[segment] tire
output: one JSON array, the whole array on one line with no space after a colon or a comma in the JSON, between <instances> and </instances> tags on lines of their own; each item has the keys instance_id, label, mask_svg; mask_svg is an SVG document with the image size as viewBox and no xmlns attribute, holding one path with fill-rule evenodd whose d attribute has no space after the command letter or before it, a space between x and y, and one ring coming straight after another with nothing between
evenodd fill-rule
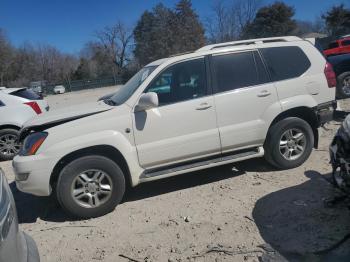
<instances>
[{"instance_id":1,"label":"tire","mask_svg":"<svg viewBox=\"0 0 350 262\"><path fill-rule=\"evenodd\" d=\"M5 161L12 160L14 156L18 154L20 147L20 146L17 142L13 142L13 139L18 140L19 135L19 131L18 131L14 129L3 129L1 130L0 131L0 161ZM12 141L13 143L10 142Z\"/></svg>"},{"instance_id":2,"label":"tire","mask_svg":"<svg viewBox=\"0 0 350 262\"><path fill-rule=\"evenodd\" d=\"M350 72L346 72L341 74L337 77L337 97L341 99L345 99L350 97ZM344 86L348 83L347 87L346 87L344 91Z\"/></svg>"},{"instance_id":3,"label":"tire","mask_svg":"<svg viewBox=\"0 0 350 262\"><path fill-rule=\"evenodd\" d=\"M119 166L113 161L105 157L96 155L92 155L79 158L71 162L62 169L59 176L56 188L57 200L65 211L77 218L90 218L102 216L114 210L122 199L125 191L125 178L123 173ZM73 189L76 189L75 193L76 197L73 196ZM102 172L103 176L99 176ZM99 178L94 179L95 176Z\"/></svg>"},{"instance_id":4,"label":"tire","mask_svg":"<svg viewBox=\"0 0 350 262\"><path fill-rule=\"evenodd\" d=\"M40 260L40 258L36 243L35 242L30 236L24 233L23 233L26 241L27 247L27 262L39 262Z\"/></svg>"},{"instance_id":5,"label":"tire","mask_svg":"<svg viewBox=\"0 0 350 262\"><path fill-rule=\"evenodd\" d=\"M303 164L307 160L311 153L314 145L314 134L310 125L305 121L299 118L294 117L290 117L282 120L271 126L264 145L265 153L265 159L272 165L280 169L289 169L297 167Z\"/></svg>"}]
</instances>

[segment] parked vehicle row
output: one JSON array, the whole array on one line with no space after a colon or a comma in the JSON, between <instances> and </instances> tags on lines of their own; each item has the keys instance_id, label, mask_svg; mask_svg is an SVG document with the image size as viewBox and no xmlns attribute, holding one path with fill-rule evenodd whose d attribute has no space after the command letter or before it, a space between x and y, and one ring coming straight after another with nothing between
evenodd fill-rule
<instances>
[{"instance_id":1,"label":"parked vehicle row","mask_svg":"<svg viewBox=\"0 0 350 262\"><path fill-rule=\"evenodd\" d=\"M121 200L127 186L135 186L141 183L215 166L263 156L273 165L282 169L292 168L301 165L309 156L312 150L318 143L318 127L332 119L335 102L336 77L332 67L312 44L297 37L280 37L231 42L206 46L192 53L171 57L153 62L143 68L113 95L101 101L53 111L40 115L25 123L20 135L23 146L13 162L17 187L22 191L41 196L47 196L55 193L60 204L68 212L78 217L95 217L111 212Z\"/></svg>"},{"instance_id":2,"label":"parked vehicle row","mask_svg":"<svg viewBox=\"0 0 350 262\"><path fill-rule=\"evenodd\" d=\"M18 143L19 131L26 121L33 117L49 110L48 103L39 95L29 89L23 88L1 88L0 91L0 160L10 160L19 152L20 144Z\"/></svg>"}]
</instances>

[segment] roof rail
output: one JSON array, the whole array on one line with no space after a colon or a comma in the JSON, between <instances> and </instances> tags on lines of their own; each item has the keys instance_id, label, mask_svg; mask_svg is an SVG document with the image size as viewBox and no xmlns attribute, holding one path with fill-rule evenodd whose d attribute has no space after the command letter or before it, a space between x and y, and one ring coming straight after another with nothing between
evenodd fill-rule
<instances>
[{"instance_id":1,"label":"roof rail","mask_svg":"<svg viewBox=\"0 0 350 262\"><path fill-rule=\"evenodd\" d=\"M212 50L214 49L228 47L239 46L246 45L259 44L277 42L287 42L298 41L302 40L301 38L294 36L285 36L283 37L275 37L265 38L253 39L237 41L222 43L210 45L205 46L197 50L196 51L196 52Z\"/></svg>"}]
</instances>

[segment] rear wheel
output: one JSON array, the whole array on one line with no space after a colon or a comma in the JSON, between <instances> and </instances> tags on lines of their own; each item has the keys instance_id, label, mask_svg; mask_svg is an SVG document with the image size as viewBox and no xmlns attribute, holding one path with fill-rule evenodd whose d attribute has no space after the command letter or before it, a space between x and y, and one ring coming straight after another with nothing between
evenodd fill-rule
<instances>
[{"instance_id":1,"label":"rear wheel","mask_svg":"<svg viewBox=\"0 0 350 262\"><path fill-rule=\"evenodd\" d=\"M57 184L56 190L57 194L57 198L62 207L69 213L76 217L85 218L98 217L113 211L116 206L121 201L125 191L125 178L123 172L115 162L103 156L87 156L75 160L64 167L60 174Z\"/></svg>"},{"instance_id":2,"label":"rear wheel","mask_svg":"<svg viewBox=\"0 0 350 262\"><path fill-rule=\"evenodd\" d=\"M270 129L264 146L265 150L265 157L268 162L278 168L283 169L290 169L299 166L305 162L311 154L314 143L314 137L312 128L307 122L299 118L294 117L290 117L280 121L273 125Z\"/></svg>"},{"instance_id":3,"label":"rear wheel","mask_svg":"<svg viewBox=\"0 0 350 262\"><path fill-rule=\"evenodd\" d=\"M3 129L1 130L0 131L0 160L3 161L12 160L15 155L19 152L20 148L20 144L18 141L19 133L17 130L13 129Z\"/></svg>"},{"instance_id":4,"label":"rear wheel","mask_svg":"<svg viewBox=\"0 0 350 262\"><path fill-rule=\"evenodd\" d=\"M337 79L338 86L337 87L337 95L338 97L343 99L348 98L350 97L350 72L346 72L344 73L339 75Z\"/></svg>"}]
</instances>

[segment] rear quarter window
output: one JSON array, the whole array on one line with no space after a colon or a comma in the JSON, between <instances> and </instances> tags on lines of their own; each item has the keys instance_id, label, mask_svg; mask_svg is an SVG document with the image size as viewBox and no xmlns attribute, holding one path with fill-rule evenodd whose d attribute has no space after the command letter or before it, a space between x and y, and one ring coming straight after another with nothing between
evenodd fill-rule
<instances>
[{"instance_id":1,"label":"rear quarter window","mask_svg":"<svg viewBox=\"0 0 350 262\"><path fill-rule=\"evenodd\" d=\"M270 71L271 77L273 81L279 81L298 77L304 73L310 68L311 64L308 58L305 54L299 47L293 46L286 47L280 47L264 48L259 50L263 56L269 71Z\"/></svg>"},{"instance_id":2,"label":"rear quarter window","mask_svg":"<svg viewBox=\"0 0 350 262\"><path fill-rule=\"evenodd\" d=\"M33 91L28 89L21 89L19 90L11 93L11 95L12 95L23 98L31 100L40 100L43 98L37 94Z\"/></svg>"},{"instance_id":3,"label":"rear quarter window","mask_svg":"<svg viewBox=\"0 0 350 262\"><path fill-rule=\"evenodd\" d=\"M5 106L5 105L0 99L0 107Z\"/></svg>"}]
</instances>

